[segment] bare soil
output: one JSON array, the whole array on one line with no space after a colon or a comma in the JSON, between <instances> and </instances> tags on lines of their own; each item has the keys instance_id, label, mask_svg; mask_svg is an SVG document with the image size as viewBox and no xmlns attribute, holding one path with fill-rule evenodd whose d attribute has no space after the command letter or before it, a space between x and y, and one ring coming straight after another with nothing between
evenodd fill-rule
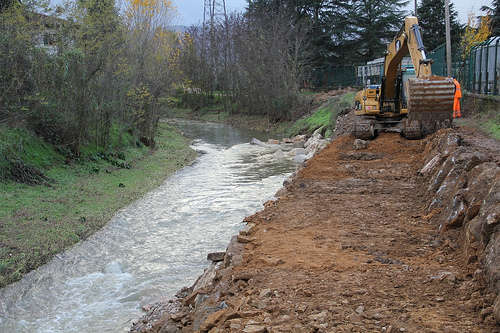
<instances>
[{"instance_id":1,"label":"bare soil","mask_svg":"<svg viewBox=\"0 0 500 333\"><path fill-rule=\"evenodd\" d=\"M244 284L240 284L238 293L225 299L228 304L243 304L240 309L261 310L261 314L254 319L277 331L372 332L391 331L428 332L500 332L491 320L482 321L481 310L490 306L494 296L480 291L484 285L474 277L474 266L466 265L460 250L440 242L436 229L421 212L426 201L418 189L415 177L424 148L424 141L408 141L395 134L382 134L364 150L352 150L353 138L349 136L341 137L311 160L282 194L279 200L267 205L266 209L246 220L257 225L251 231L252 242L246 244L242 264L233 268L233 275L245 274L252 277ZM271 289L270 297L261 291ZM245 320L239 319L241 327L245 327Z\"/></svg>"},{"instance_id":2,"label":"bare soil","mask_svg":"<svg viewBox=\"0 0 500 333\"><path fill-rule=\"evenodd\" d=\"M419 183L417 173L424 163L427 140L408 141L396 134L382 133L363 150L353 149L354 138L348 135L340 137L310 160L278 194L279 199L266 203L265 209L245 219L249 227L234 240L228 249L224 264L213 271L208 270L202 280L208 277L211 282L179 292L179 298L155 307L132 331L140 332L377 332L500 332L500 327L495 324L492 307L496 294L488 290L478 262L468 262L460 244L460 232L440 236L437 224L431 223L432 213L425 216L425 206L429 200L428 193ZM470 144L498 151L498 142L478 139L472 129L464 129L462 134Z\"/></svg>"}]
</instances>

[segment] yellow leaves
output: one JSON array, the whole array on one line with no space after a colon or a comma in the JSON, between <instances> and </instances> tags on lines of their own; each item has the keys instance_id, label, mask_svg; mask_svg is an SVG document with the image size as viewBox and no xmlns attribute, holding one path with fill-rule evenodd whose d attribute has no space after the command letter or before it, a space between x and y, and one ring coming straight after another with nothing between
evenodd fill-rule
<instances>
[{"instance_id":1,"label":"yellow leaves","mask_svg":"<svg viewBox=\"0 0 500 333\"><path fill-rule=\"evenodd\" d=\"M171 0L127 0L127 7L126 14L129 19L133 19L137 15L148 17L150 18L156 15L158 15L165 11L174 11L175 7Z\"/></svg>"},{"instance_id":2,"label":"yellow leaves","mask_svg":"<svg viewBox=\"0 0 500 333\"><path fill-rule=\"evenodd\" d=\"M479 27L476 27L476 21L473 13L470 13L468 17L468 22L463 35L462 36L461 45L463 50L462 57L463 59L467 58L470 53L471 49L476 45L488 39L491 33L490 24L491 20L490 16L483 16L479 25Z\"/></svg>"}]
</instances>

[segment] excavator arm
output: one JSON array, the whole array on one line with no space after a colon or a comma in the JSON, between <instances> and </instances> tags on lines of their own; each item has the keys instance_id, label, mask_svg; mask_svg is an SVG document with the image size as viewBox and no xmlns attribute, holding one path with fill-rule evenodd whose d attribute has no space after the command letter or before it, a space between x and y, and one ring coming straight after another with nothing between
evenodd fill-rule
<instances>
[{"instance_id":1,"label":"excavator arm","mask_svg":"<svg viewBox=\"0 0 500 333\"><path fill-rule=\"evenodd\" d=\"M418 125L422 136L431 133L442 127L446 127L451 125L455 86L452 78L437 76L433 76L431 66L432 60L427 58L420 28L416 17L410 16L405 18L405 22L402 30L389 46L386 58L385 71L386 82L393 81L397 74L398 66L398 62L401 63L402 56L409 54L416 72L416 77L408 80L408 84L405 88L407 97L408 115L407 124L413 123L413 127ZM387 84L386 96L393 96L394 92L390 89L395 85L392 83Z\"/></svg>"},{"instance_id":2,"label":"excavator arm","mask_svg":"<svg viewBox=\"0 0 500 333\"><path fill-rule=\"evenodd\" d=\"M441 127L447 127L451 125L455 86L452 78L436 76L432 74L432 60L426 57L424 44L417 18L413 16L409 16L404 19L404 24L387 48L384 64L384 74L381 86L366 86L364 90L359 92L355 98L356 103L355 110L358 119L353 127L353 133L356 137L364 139L373 138L377 130L397 131L406 137L412 139L421 137L434 132ZM409 72L401 66L403 58L410 55L416 75L411 78Z\"/></svg>"},{"instance_id":3,"label":"excavator arm","mask_svg":"<svg viewBox=\"0 0 500 333\"><path fill-rule=\"evenodd\" d=\"M416 78L428 78L432 76L431 64L431 60L426 58L425 49L422 38L421 31L416 17L410 16L405 18L405 21L400 31L388 46L385 58L384 71L384 78L385 82L383 92L385 98L390 99L394 99L396 94L396 82L397 76L403 57L410 55L416 74Z\"/></svg>"}]
</instances>

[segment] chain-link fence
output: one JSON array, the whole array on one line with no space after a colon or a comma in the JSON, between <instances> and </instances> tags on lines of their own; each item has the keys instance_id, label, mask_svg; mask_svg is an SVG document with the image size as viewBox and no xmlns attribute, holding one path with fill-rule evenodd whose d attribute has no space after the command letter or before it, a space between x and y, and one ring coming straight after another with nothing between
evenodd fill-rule
<instances>
[{"instance_id":1,"label":"chain-link fence","mask_svg":"<svg viewBox=\"0 0 500 333\"><path fill-rule=\"evenodd\" d=\"M317 89L334 89L348 87L352 87L357 85L356 74L356 66L348 65L350 66L326 66L322 68L316 68L311 71L305 78L304 83L304 88Z\"/></svg>"},{"instance_id":2,"label":"chain-link fence","mask_svg":"<svg viewBox=\"0 0 500 333\"><path fill-rule=\"evenodd\" d=\"M498 82L500 77L500 36L496 36L491 38L484 42L473 47L467 60L464 73L464 80L466 89L472 92L483 94L487 94L500 95L500 82Z\"/></svg>"},{"instance_id":3,"label":"chain-link fence","mask_svg":"<svg viewBox=\"0 0 500 333\"><path fill-rule=\"evenodd\" d=\"M500 36L495 36L477 45L472 48L469 55L463 62L458 53L452 53L452 75L458 78L462 85L466 90L474 93L485 94L500 95ZM445 43L428 54L429 58L433 59L432 70L434 75L447 76Z\"/></svg>"},{"instance_id":4,"label":"chain-link fence","mask_svg":"<svg viewBox=\"0 0 500 333\"><path fill-rule=\"evenodd\" d=\"M492 37L484 42L472 47L469 57L463 62L461 56L457 49L452 51L452 75L458 79L466 90L474 93L500 95L500 36ZM304 87L314 89L333 89L347 87L361 87L370 82L370 84L380 84L384 73L384 58L379 58L364 65L356 66L326 66L322 68L318 68L311 71L304 81ZM447 76L446 55L446 51L445 44L439 46L434 50L428 53L428 58L433 59L432 70L434 75ZM411 59L404 57L402 63L403 67L411 66Z\"/></svg>"}]
</instances>

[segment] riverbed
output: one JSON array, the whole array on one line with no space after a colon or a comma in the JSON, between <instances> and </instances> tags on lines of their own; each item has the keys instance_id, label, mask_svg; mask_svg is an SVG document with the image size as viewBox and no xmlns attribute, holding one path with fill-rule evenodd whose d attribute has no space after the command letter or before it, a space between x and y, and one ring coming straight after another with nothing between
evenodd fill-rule
<instances>
[{"instance_id":1,"label":"riverbed","mask_svg":"<svg viewBox=\"0 0 500 333\"><path fill-rule=\"evenodd\" d=\"M261 147L248 144L253 136L265 141L266 134L233 128L226 125L189 121L174 121L184 134L194 140L192 146L200 155L193 164L177 172L158 188L118 212L106 226L87 240L56 256L52 261L27 275L20 281L0 290L0 332L126 332L142 312L142 306L173 295L180 287L191 285L207 265L206 253L224 250L231 237L243 227L243 218L261 209L264 202L272 198L284 180L297 166L287 159L278 160Z\"/></svg>"}]
</instances>

